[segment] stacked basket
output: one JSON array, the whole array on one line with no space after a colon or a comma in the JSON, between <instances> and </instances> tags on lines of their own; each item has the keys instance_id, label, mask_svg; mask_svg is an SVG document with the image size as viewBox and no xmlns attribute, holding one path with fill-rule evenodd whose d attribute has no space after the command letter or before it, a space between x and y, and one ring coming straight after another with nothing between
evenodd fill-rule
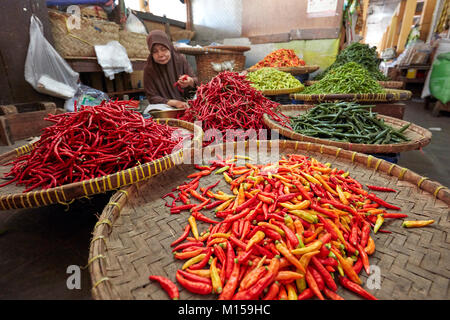
<instances>
[{"instance_id":1,"label":"stacked basket","mask_svg":"<svg viewBox=\"0 0 450 320\"><path fill-rule=\"evenodd\" d=\"M113 22L101 19L96 19L86 18L82 16L79 17L79 25L75 23L72 27L72 21L70 15L59 11L49 10L49 16L51 24L51 30L53 35L55 48L63 57L96 57L94 45L104 45L113 40L119 41L119 25Z\"/></svg>"}]
</instances>

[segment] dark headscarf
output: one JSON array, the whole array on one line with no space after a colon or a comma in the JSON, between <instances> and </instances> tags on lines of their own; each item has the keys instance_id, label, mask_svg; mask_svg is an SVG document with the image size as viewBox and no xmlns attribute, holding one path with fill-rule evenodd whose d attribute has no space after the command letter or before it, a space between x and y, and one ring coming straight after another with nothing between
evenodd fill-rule
<instances>
[{"instance_id":1,"label":"dark headscarf","mask_svg":"<svg viewBox=\"0 0 450 320\"><path fill-rule=\"evenodd\" d=\"M147 42L150 52L144 70L144 86L145 92L150 104L157 104L161 103L165 104L170 99L174 99L184 101L187 97L188 92L187 87L182 94L174 85L181 75L186 74L194 78L195 85L197 85L198 81L192 69L188 63L184 55L177 52L167 36L166 33L160 30L152 30L147 37ZM151 52L154 44L159 44L163 45L169 49L171 54L171 58L167 64L163 65L156 63L153 59Z\"/></svg>"}]
</instances>

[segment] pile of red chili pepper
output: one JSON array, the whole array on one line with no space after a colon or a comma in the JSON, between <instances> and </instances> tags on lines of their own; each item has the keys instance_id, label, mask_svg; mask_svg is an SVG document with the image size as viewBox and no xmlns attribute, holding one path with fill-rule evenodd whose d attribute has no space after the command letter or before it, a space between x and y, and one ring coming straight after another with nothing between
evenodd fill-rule
<instances>
[{"instance_id":1,"label":"pile of red chili pepper","mask_svg":"<svg viewBox=\"0 0 450 320\"><path fill-rule=\"evenodd\" d=\"M369 275L369 256L375 252L375 243L369 232L390 232L380 228L385 218L403 218L408 216L400 213L389 213L385 210L400 210L397 206L388 203L369 191L364 190L363 186L346 172L302 155L292 154L281 158L277 163L262 165L245 164L238 166L237 159L249 157L236 156L229 160L211 160L210 166L194 165L199 170L187 177L191 180L179 186L162 198L173 198L172 204L166 203L172 215L190 210L188 222L182 235L171 244L174 258L186 260L176 274L177 283L190 292L205 295L216 294L220 300L271 299L301 300L315 297L319 299L343 299L336 293L338 284L366 299L376 299L363 288L359 275L362 269ZM223 176L229 186L229 191L214 190L221 180L202 188L199 183L203 177L217 174ZM393 189L371 186L371 190L395 192ZM198 220L204 228L201 232ZM215 218L210 215L214 208ZM172 289L177 287L172 283Z\"/></svg>"},{"instance_id":2,"label":"pile of red chili pepper","mask_svg":"<svg viewBox=\"0 0 450 320\"><path fill-rule=\"evenodd\" d=\"M213 132L218 131L224 137L224 141L228 141L226 133L227 130L247 130L252 129L257 130L266 128L263 119L263 114L266 113L281 123L289 126L289 120L286 116L277 114L275 111L279 104L263 96L261 92L252 87L250 82L246 79L245 75L241 75L235 72L223 71L213 78L207 84L203 84L198 87L195 99L188 101L189 106L179 119L191 122L197 121L201 121L203 130Z\"/></svg>"},{"instance_id":3,"label":"pile of red chili pepper","mask_svg":"<svg viewBox=\"0 0 450 320\"><path fill-rule=\"evenodd\" d=\"M279 49L274 51L269 54L263 59L254 65L252 68L273 67L292 67L303 66L305 65L305 61L299 58L292 49Z\"/></svg>"},{"instance_id":4,"label":"pile of red chili pepper","mask_svg":"<svg viewBox=\"0 0 450 320\"><path fill-rule=\"evenodd\" d=\"M14 182L18 185L24 185L28 188L24 192L39 188L44 189L107 175L144 163L149 162L169 154L183 138L172 139L172 134L177 128L157 123L151 119L146 119L138 112L133 110L134 106L130 101L104 101L99 106L82 106L79 110L56 115L50 115L45 119L55 124L44 129L40 138L31 152L21 156L9 163L13 167L4 177L13 177L11 180L1 185L1 187Z\"/></svg>"}]
</instances>

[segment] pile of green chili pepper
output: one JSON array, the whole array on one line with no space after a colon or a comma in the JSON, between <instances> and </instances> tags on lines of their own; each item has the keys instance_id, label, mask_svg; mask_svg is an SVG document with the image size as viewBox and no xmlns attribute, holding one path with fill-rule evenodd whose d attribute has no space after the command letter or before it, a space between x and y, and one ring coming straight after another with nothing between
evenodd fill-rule
<instances>
[{"instance_id":1,"label":"pile of green chili pepper","mask_svg":"<svg viewBox=\"0 0 450 320\"><path fill-rule=\"evenodd\" d=\"M378 82L372 78L367 70L362 66L354 62L349 62L327 73L324 78L310 86L305 88L303 93L308 94L353 94L376 93L383 93L384 91Z\"/></svg>"},{"instance_id":2,"label":"pile of green chili pepper","mask_svg":"<svg viewBox=\"0 0 450 320\"><path fill-rule=\"evenodd\" d=\"M251 83L252 87L258 90L274 90L295 88L299 88L303 89L304 87L301 82L289 73L278 70L274 68L266 67L257 70L253 72L247 73L246 77Z\"/></svg>"},{"instance_id":3,"label":"pile of green chili pepper","mask_svg":"<svg viewBox=\"0 0 450 320\"><path fill-rule=\"evenodd\" d=\"M402 133L411 125L409 123L397 130L386 124L383 119L376 117L377 113L372 112L373 105L362 105L352 102L340 102L336 103L324 103L317 105L304 114L295 117L291 117L291 125L294 131L309 136L338 141L344 141L353 143L374 144L392 144L410 140Z\"/></svg>"},{"instance_id":4,"label":"pile of green chili pepper","mask_svg":"<svg viewBox=\"0 0 450 320\"><path fill-rule=\"evenodd\" d=\"M334 63L328 67L325 71L316 77L315 80L319 80L321 79L332 70L333 70L349 62L355 62L360 64L367 69L370 75L376 80L381 81L385 81L389 80L379 69L380 60L378 58L375 46L371 47L366 44L355 42L350 45L339 53Z\"/></svg>"}]
</instances>

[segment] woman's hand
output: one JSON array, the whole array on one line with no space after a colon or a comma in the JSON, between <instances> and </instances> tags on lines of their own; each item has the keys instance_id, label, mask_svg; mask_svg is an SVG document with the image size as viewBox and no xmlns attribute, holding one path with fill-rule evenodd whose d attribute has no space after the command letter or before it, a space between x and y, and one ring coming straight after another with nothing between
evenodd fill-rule
<instances>
[{"instance_id":1,"label":"woman's hand","mask_svg":"<svg viewBox=\"0 0 450 320\"><path fill-rule=\"evenodd\" d=\"M194 87L194 79L191 77L187 75L183 75L179 77L178 82L179 83L181 88L185 88L189 86L192 87Z\"/></svg>"},{"instance_id":2,"label":"woman's hand","mask_svg":"<svg viewBox=\"0 0 450 320\"><path fill-rule=\"evenodd\" d=\"M166 103L170 106L174 107L178 109L184 109L188 107L188 104L185 102L177 100L170 100Z\"/></svg>"}]
</instances>

